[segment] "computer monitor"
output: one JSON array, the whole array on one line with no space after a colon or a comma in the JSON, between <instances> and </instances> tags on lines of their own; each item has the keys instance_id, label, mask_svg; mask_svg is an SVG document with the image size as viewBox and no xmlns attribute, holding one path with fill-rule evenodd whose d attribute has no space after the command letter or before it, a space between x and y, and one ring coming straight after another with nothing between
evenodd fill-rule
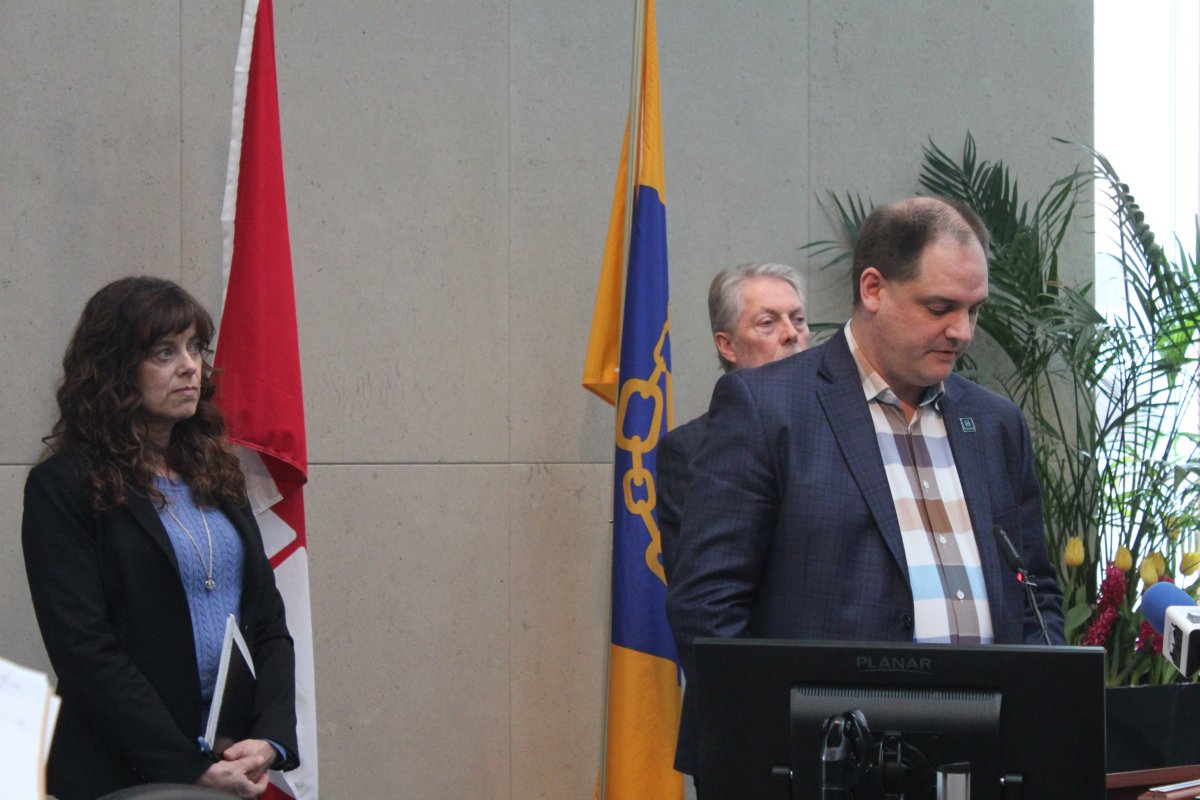
<instances>
[{"instance_id":1,"label":"computer monitor","mask_svg":"<svg viewBox=\"0 0 1200 800\"><path fill-rule=\"evenodd\" d=\"M962 796L957 789L969 781L971 800L1031 799L1092 800L1103 796L1105 785L1105 741L1103 649L1097 648L985 645L941 645L698 638L695 643L696 678L687 691L698 691L700 720L698 781L704 800L803 800L839 797L882 798L901 781L905 800L936 799L940 771L944 797ZM856 782L852 794L835 791L847 777L837 748L830 749L826 722L852 751L859 721L844 714L860 710L871 737L871 751L862 759L872 767ZM823 774L834 789L822 793Z\"/></svg>"}]
</instances>

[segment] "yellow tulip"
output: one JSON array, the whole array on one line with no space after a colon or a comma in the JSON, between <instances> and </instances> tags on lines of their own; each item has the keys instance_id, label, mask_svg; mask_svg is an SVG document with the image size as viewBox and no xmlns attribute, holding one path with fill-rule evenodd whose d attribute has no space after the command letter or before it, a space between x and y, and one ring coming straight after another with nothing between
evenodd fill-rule
<instances>
[{"instance_id":1,"label":"yellow tulip","mask_svg":"<svg viewBox=\"0 0 1200 800\"><path fill-rule=\"evenodd\" d=\"M1114 561L1114 565L1119 570L1123 572L1127 572L1133 567L1133 559L1132 554L1128 548L1122 545L1118 550Z\"/></svg>"},{"instance_id":2,"label":"yellow tulip","mask_svg":"<svg viewBox=\"0 0 1200 800\"><path fill-rule=\"evenodd\" d=\"M1084 562L1084 548L1082 538L1075 536L1068 539L1064 549L1064 561L1067 566L1072 567L1078 567Z\"/></svg>"},{"instance_id":3,"label":"yellow tulip","mask_svg":"<svg viewBox=\"0 0 1200 800\"><path fill-rule=\"evenodd\" d=\"M1200 566L1200 552L1184 552L1180 564L1180 571L1185 575L1190 575L1197 571Z\"/></svg>"},{"instance_id":4,"label":"yellow tulip","mask_svg":"<svg viewBox=\"0 0 1200 800\"><path fill-rule=\"evenodd\" d=\"M1148 586L1157 583L1161 573L1157 569L1157 567L1152 557L1147 557L1142 562L1139 568L1139 574L1143 582Z\"/></svg>"},{"instance_id":5,"label":"yellow tulip","mask_svg":"<svg viewBox=\"0 0 1200 800\"><path fill-rule=\"evenodd\" d=\"M1165 559L1161 553L1157 551L1155 551L1150 554L1149 558L1153 560L1159 577L1160 577L1165 573L1166 567Z\"/></svg>"},{"instance_id":6,"label":"yellow tulip","mask_svg":"<svg viewBox=\"0 0 1200 800\"><path fill-rule=\"evenodd\" d=\"M1167 514L1163 519L1164 532L1171 541L1175 541L1179 538L1181 531L1181 526L1179 516L1174 514Z\"/></svg>"}]
</instances>

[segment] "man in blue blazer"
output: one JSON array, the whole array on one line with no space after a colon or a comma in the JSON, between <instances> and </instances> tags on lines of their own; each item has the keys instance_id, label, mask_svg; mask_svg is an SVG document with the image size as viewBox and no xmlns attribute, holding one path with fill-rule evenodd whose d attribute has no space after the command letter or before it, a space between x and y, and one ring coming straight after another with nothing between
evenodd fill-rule
<instances>
[{"instance_id":1,"label":"man in blue blazer","mask_svg":"<svg viewBox=\"0 0 1200 800\"><path fill-rule=\"evenodd\" d=\"M874 210L861 228L853 263L854 310L845 328L823 345L761 368L731 372L718 382L710 405L708 435L695 459L666 607L690 690L696 688L692 641L702 636L847 640L1037 643L1043 635L1021 587L1001 558L992 530L997 525L1009 534L1039 590L1037 601L1053 641L1063 643L1061 596L1045 549L1040 492L1026 422L1014 404L951 373L973 336L977 316L987 296L987 231L972 210L957 202L917 197ZM696 775L697 740L695 691L685 696L675 768Z\"/></svg>"},{"instance_id":2,"label":"man in blue blazer","mask_svg":"<svg viewBox=\"0 0 1200 800\"><path fill-rule=\"evenodd\" d=\"M723 270L711 282L708 295L709 320L721 367L725 371L762 365L800 352L808 346L809 336L800 277L792 267L776 263L749 263ZM673 569L673 557L690 478L691 462L703 441L708 416L704 414L668 432L660 441L656 459L657 517L660 531L664 572L669 582Z\"/></svg>"}]
</instances>

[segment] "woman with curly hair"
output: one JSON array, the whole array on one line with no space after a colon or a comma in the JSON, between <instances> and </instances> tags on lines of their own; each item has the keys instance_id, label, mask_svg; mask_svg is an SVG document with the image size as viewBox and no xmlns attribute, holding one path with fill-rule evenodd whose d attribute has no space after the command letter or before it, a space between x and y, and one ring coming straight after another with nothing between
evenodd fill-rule
<instances>
[{"instance_id":1,"label":"woman with curly hair","mask_svg":"<svg viewBox=\"0 0 1200 800\"><path fill-rule=\"evenodd\" d=\"M298 764L294 704L294 653L281 602L254 517L247 507L245 482L213 402L213 370L206 358L214 327L210 316L192 296L171 281L133 276L106 285L87 302L63 360L64 375L57 393L59 416L46 440L52 454L32 470L26 482L22 536L26 568L37 618L63 702L48 766L48 790L62 800L89 800L123 787L145 783L197 783L250 799L265 792L268 769L292 769ZM216 678L226 618L232 612L250 649L257 675L250 730L215 760L200 745Z\"/></svg>"}]
</instances>

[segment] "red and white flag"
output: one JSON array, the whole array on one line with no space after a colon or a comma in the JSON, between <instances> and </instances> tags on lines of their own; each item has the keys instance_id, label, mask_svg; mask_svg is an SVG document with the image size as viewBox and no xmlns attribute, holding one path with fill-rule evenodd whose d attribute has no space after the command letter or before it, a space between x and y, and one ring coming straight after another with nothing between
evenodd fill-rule
<instances>
[{"instance_id":1,"label":"red and white flag","mask_svg":"<svg viewBox=\"0 0 1200 800\"><path fill-rule=\"evenodd\" d=\"M236 66L230 152L223 209L225 298L215 363L221 371L217 401L225 415L231 440L237 447L246 476L249 495L285 603L289 629L295 641L298 741L302 765L290 773L274 773L266 797L314 800L318 797L317 747L311 614L302 486L307 481L307 459L298 338L282 164L271 0L246 0Z\"/></svg>"}]
</instances>

